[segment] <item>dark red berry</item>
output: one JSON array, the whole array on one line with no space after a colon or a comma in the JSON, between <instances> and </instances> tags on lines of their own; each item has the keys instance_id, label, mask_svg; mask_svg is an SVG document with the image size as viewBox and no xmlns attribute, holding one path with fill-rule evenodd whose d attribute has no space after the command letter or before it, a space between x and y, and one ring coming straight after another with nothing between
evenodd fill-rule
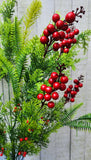
<instances>
[{"instance_id":1,"label":"dark red berry","mask_svg":"<svg viewBox=\"0 0 91 160\"><path fill-rule=\"evenodd\" d=\"M66 33L70 33L71 31L71 29L69 27L66 31Z\"/></svg>"},{"instance_id":2,"label":"dark red berry","mask_svg":"<svg viewBox=\"0 0 91 160\"><path fill-rule=\"evenodd\" d=\"M44 91L45 91L45 88L48 87L44 84L42 85L41 86L41 90Z\"/></svg>"},{"instance_id":3,"label":"dark red berry","mask_svg":"<svg viewBox=\"0 0 91 160\"><path fill-rule=\"evenodd\" d=\"M79 89L77 88L80 86L76 85L74 87L75 89Z\"/></svg>"},{"instance_id":4,"label":"dark red berry","mask_svg":"<svg viewBox=\"0 0 91 160\"><path fill-rule=\"evenodd\" d=\"M43 100L44 97L43 94L42 95L41 93L37 95L37 99L39 100Z\"/></svg>"},{"instance_id":5,"label":"dark red berry","mask_svg":"<svg viewBox=\"0 0 91 160\"><path fill-rule=\"evenodd\" d=\"M65 37L65 33L62 31L59 32L60 38L60 39L64 39Z\"/></svg>"},{"instance_id":6,"label":"dark red berry","mask_svg":"<svg viewBox=\"0 0 91 160\"><path fill-rule=\"evenodd\" d=\"M74 79L74 83L76 84L80 84L79 83L78 79Z\"/></svg>"},{"instance_id":7,"label":"dark red berry","mask_svg":"<svg viewBox=\"0 0 91 160\"><path fill-rule=\"evenodd\" d=\"M40 118L43 119L43 117Z\"/></svg>"},{"instance_id":8,"label":"dark red berry","mask_svg":"<svg viewBox=\"0 0 91 160\"><path fill-rule=\"evenodd\" d=\"M68 39L68 34L65 34L65 39Z\"/></svg>"},{"instance_id":9,"label":"dark red berry","mask_svg":"<svg viewBox=\"0 0 91 160\"><path fill-rule=\"evenodd\" d=\"M75 95L75 91L72 90L71 93L72 97L73 96Z\"/></svg>"},{"instance_id":10,"label":"dark red berry","mask_svg":"<svg viewBox=\"0 0 91 160\"><path fill-rule=\"evenodd\" d=\"M60 18L59 14L55 13L56 14L53 14L52 18L53 22L55 22L56 23Z\"/></svg>"},{"instance_id":11,"label":"dark red berry","mask_svg":"<svg viewBox=\"0 0 91 160\"><path fill-rule=\"evenodd\" d=\"M47 38L50 34L49 31L46 29L44 29L43 33Z\"/></svg>"},{"instance_id":12,"label":"dark red berry","mask_svg":"<svg viewBox=\"0 0 91 160\"><path fill-rule=\"evenodd\" d=\"M55 40L59 40L60 37L59 32L54 32L52 35L52 36L54 39Z\"/></svg>"},{"instance_id":13,"label":"dark red berry","mask_svg":"<svg viewBox=\"0 0 91 160\"><path fill-rule=\"evenodd\" d=\"M73 98L71 98L70 101L73 102L76 100Z\"/></svg>"},{"instance_id":14,"label":"dark red berry","mask_svg":"<svg viewBox=\"0 0 91 160\"><path fill-rule=\"evenodd\" d=\"M60 79L61 83L67 83L68 81L68 77L66 76L62 76Z\"/></svg>"},{"instance_id":15,"label":"dark red berry","mask_svg":"<svg viewBox=\"0 0 91 160\"><path fill-rule=\"evenodd\" d=\"M63 52L66 53L70 52L69 51L69 49L68 48L64 48Z\"/></svg>"},{"instance_id":16,"label":"dark red berry","mask_svg":"<svg viewBox=\"0 0 91 160\"><path fill-rule=\"evenodd\" d=\"M49 94L45 94L44 97L45 100L48 101L51 99L51 95Z\"/></svg>"},{"instance_id":17,"label":"dark red berry","mask_svg":"<svg viewBox=\"0 0 91 160\"><path fill-rule=\"evenodd\" d=\"M78 35L79 34L79 30L77 29L75 29L74 32L75 35Z\"/></svg>"},{"instance_id":18,"label":"dark red berry","mask_svg":"<svg viewBox=\"0 0 91 160\"><path fill-rule=\"evenodd\" d=\"M55 81L58 77L58 73L56 72L52 72L51 75L51 79L52 77Z\"/></svg>"},{"instance_id":19,"label":"dark red berry","mask_svg":"<svg viewBox=\"0 0 91 160\"><path fill-rule=\"evenodd\" d=\"M73 42L72 39L69 38L67 41L68 44L71 44Z\"/></svg>"},{"instance_id":20,"label":"dark red berry","mask_svg":"<svg viewBox=\"0 0 91 160\"><path fill-rule=\"evenodd\" d=\"M70 32L69 34L69 38L72 38L70 39L74 38L74 32Z\"/></svg>"},{"instance_id":21,"label":"dark red berry","mask_svg":"<svg viewBox=\"0 0 91 160\"><path fill-rule=\"evenodd\" d=\"M49 94L52 92L52 87L49 86L45 88L45 92Z\"/></svg>"},{"instance_id":22,"label":"dark red berry","mask_svg":"<svg viewBox=\"0 0 91 160\"><path fill-rule=\"evenodd\" d=\"M63 25L64 27L64 22L62 20L58 20L56 23L57 29L62 29Z\"/></svg>"},{"instance_id":23,"label":"dark red berry","mask_svg":"<svg viewBox=\"0 0 91 160\"><path fill-rule=\"evenodd\" d=\"M64 96L66 98L69 96L65 93Z\"/></svg>"},{"instance_id":24,"label":"dark red berry","mask_svg":"<svg viewBox=\"0 0 91 160\"><path fill-rule=\"evenodd\" d=\"M59 43L60 48L63 47L62 43Z\"/></svg>"},{"instance_id":25,"label":"dark red berry","mask_svg":"<svg viewBox=\"0 0 91 160\"><path fill-rule=\"evenodd\" d=\"M66 31L68 28L68 24L65 22L63 27L62 28L63 31Z\"/></svg>"},{"instance_id":26,"label":"dark red berry","mask_svg":"<svg viewBox=\"0 0 91 160\"><path fill-rule=\"evenodd\" d=\"M71 90L70 88L67 88L67 91L68 93L72 91Z\"/></svg>"},{"instance_id":27,"label":"dark red berry","mask_svg":"<svg viewBox=\"0 0 91 160\"><path fill-rule=\"evenodd\" d=\"M67 42L67 40L63 40L62 43L63 46L66 46Z\"/></svg>"},{"instance_id":28,"label":"dark red berry","mask_svg":"<svg viewBox=\"0 0 91 160\"><path fill-rule=\"evenodd\" d=\"M58 50L60 46L59 43L54 43L53 46L53 50L56 51Z\"/></svg>"},{"instance_id":29,"label":"dark red berry","mask_svg":"<svg viewBox=\"0 0 91 160\"><path fill-rule=\"evenodd\" d=\"M78 85L80 88L84 86L83 85L82 83L78 83L80 84Z\"/></svg>"},{"instance_id":30,"label":"dark red berry","mask_svg":"<svg viewBox=\"0 0 91 160\"><path fill-rule=\"evenodd\" d=\"M60 83L58 82L54 82L53 84L53 88L57 90L58 89L60 89Z\"/></svg>"},{"instance_id":31,"label":"dark red berry","mask_svg":"<svg viewBox=\"0 0 91 160\"><path fill-rule=\"evenodd\" d=\"M47 104L49 108L53 108L55 106L54 102L50 101L51 102L47 102L49 103Z\"/></svg>"},{"instance_id":32,"label":"dark red berry","mask_svg":"<svg viewBox=\"0 0 91 160\"><path fill-rule=\"evenodd\" d=\"M68 23L71 23L75 21L75 18L76 16L74 12L70 12L66 14L65 19Z\"/></svg>"},{"instance_id":33,"label":"dark red berry","mask_svg":"<svg viewBox=\"0 0 91 160\"><path fill-rule=\"evenodd\" d=\"M66 89L66 85L63 83L61 83L60 86L60 90L63 91Z\"/></svg>"},{"instance_id":34,"label":"dark red berry","mask_svg":"<svg viewBox=\"0 0 91 160\"><path fill-rule=\"evenodd\" d=\"M74 44L78 41L74 38L72 40L73 45Z\"/></svg>"},{"instance_id":35,"label":"dark red berry","mask_svg":"<svg viewBox=\"0 0 91 160\"><path fill-rule=\"evenodd\" d=\"M52 94L52 98L55 100L57 100L59 98L59 94L57 92L53 92Z\"/></svg>"},{"instance_id":36,"label":"dark red berry","mask_svg":"<svg viewBox=\"0 0 91 160\"><path fill-rule=\"evenodd\" d=\"M53 24L49 24L47 27L47 30L51 33L53 33L55 30L55 28Z\"/></svg>"},{"instance_id":37,"label":"dark red berry","mask_svg":"<svg viewBox=\"0 0 91 160\"><path fill-rule=\"evenodd\" d=\"M69 85L69 88L72 89L73 87L73 85Z\"/></svg>"},{"instance_id":38,"label":"dark red berry","mask_svg":"<svg viewBox=\"0 0 91 160\"><path fill-rule=\"evenodd\" d=\"M67 42L66 46L68 49L71 48L71 44L68 44Z\"/></svg>"},{"instance_id":39,"label":"dark red berry","mask_svg":"<svg viewBox=\"0 0 91 160\"><path fill-rule=\"evenodd\" d=\"M79 92L79 87L77 90L75 87L76 92Z\"/></svg>"},{"instance_id":40,"label":"dark red berry","mask_svg":"<svg viewBox=\"0 0 91 160\"><path fill-rule=\"evenodd\" d=\"M48 82L50 83L48 84L52 84L56 81L52 78L49 78Z\"/></svg>"},{"instance_id":41,"label":"dark red berry","mask_svg":"<svg viewBox=\"0 0 91 160\"><path fill-rule=\"evenodd\" d=\"M40 42L43 44L47 44L49 40L46 36L42 36L40 39Z\"/></svg>"}]
</instances>

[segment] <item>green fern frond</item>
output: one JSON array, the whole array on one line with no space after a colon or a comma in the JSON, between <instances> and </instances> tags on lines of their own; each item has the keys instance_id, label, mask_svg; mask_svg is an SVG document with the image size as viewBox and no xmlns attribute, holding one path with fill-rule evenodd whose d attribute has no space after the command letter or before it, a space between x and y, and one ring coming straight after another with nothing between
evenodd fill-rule
<instances>
[{"instance_id":1,"label":"green fern frond","mask_svg":"<svg viewBox=\"0 0 91 160\"><path fill-rule=\"evenodd\" d=\"M7 60L3 54L0 54L0 61L2 64L2 69L3 67L7 70L7 74L8 73L12 84L13 90L15 97L16 98L20 97L19 96L19 80L16 69L15 68L11 63L11 62Z\"/></svg>"},{"instance_id":2,"label":"green fern frond","mask_svg":"<svg viewBox=\"0 0 91 160\"><path fill-rule=\"evenodd\" d=\"M7 18L11 18L14 12L14 9L16 0L8 0L6 1L4 0L0 8L0 13L2 14L4 21L7 21Z\"/></svg>"},{"instance_id":3,"label":"green fern frond","mask_svg":"<svg viewBox=\"0 0 91 160\"><path fill-rule=\"evenodd\" d=\"M77 119L79 120L87 120L91 121L91 113L89 113L87 114L82 116Z\"/></svg>"},{"instance_id":4,"label":"green fern frond","mask_svg":"<svg viewBox=\"0 0 91 160\"><path fill-rule=\"evenodd\" d=\"M73 106L65 110L65 113L62 119L62 120L65 124L65 122L71 120L75 114L78 109L84 104L82 103L78 104L76 104Z\"/></svg>"},{"instance_id":5,"label":"green fern frond","mask_svg":"<svg viewBox=\"0 0 91 160\"><path fill-rule=\"evenodd\" d=\"M40 0L33 0L28 9L27 10L26 14L24 18L24 23L26 28L24 34L24 39L25 39L28 32L28 28L29 28L35 23L37 18L38 18L41 13L41 11L42 5Z\"/></svg>"}]
</instances>

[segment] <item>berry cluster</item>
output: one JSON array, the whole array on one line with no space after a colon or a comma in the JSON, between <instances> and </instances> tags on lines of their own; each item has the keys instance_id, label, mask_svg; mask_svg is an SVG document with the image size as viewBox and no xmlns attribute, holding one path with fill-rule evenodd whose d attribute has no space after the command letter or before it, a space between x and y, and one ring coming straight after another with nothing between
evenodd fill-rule
<instances>
[{"instance_id":1,"label":"berry cluster","mask_svg":"<svg viewBox=\"0 0 91 160\"><path fill-rule=\"evenodd\" d=\"M74 28L73 23L75 21L76 17L77 16L81 18L82 17L81 15L79 16L80 13L84 14L85 13L83 9L82 7L79 12L78 14L77 11L78 11L77 9L75 14L74 11L70 12L66 14L65 19L64 21L60 19L60 18L59 14L55 13L52 17L52 22L53 20L54 24L49 24L46 29L44 29L43 33L44 35L40 38L40 42L45 45L45 44L47 45L45 49L44 58L45 56L46 55L48 51L48 47L53 44L53 46L51 50L53 49L54 51L58 51L60 48L60 56L62 52L63 53L68 53L70 48L71 48L72 44L75 44L77 41L74 37L79 34L79 30Z\"/></svg>"},{"instance_id":2,"label":"berry cluster","mask_svg":"<svg viewBox=\"0 0 91 160\"><path fill-rule=\"evenodd\" d=\"M49 125L47 124L51 121L47 119L46 121L42 116L41 118L45 123L45 125Z\"/></svg>"},{"instance_id":3,"label":"berry cluster","mask_svg":"<svg viewBox=\"0 0 91 160\"><path fill-rule=\"evenodd\" d=\"M22 109L21 105L19 104L17 104L16 108L15 106L13 112L21 111Z\"/></svg>"},{"instance_id":4,"label":"berry cluster","mask_svg":"<svg viewBox=\"0 0 91 160\"><path fill-rule=\"evenodd\" d=\"M24 157L26 157L27 152L23 151L25 152L19 151L18 153L19 157L21 155Z\"/></svg>"},{"instance_id":5,"label":"berry cluster","mask_svg":"<svg viewBox=\"0 0 91 160\"><path fill-rule=\"evenodd\" d=\"M73 102L76 100L74 99L76 95L79 91L79 88L83 87L83 84L81 83L83 79L83 78L82 74L78 79L74 79L73 83L74 81L74 87L72 84L70 85L69 86L64 93L64 97L66 98L66 104L68 101Z\"/></svg>"},{"instance_id":6,"label":"berry cluster","mask_svg":"<svg viewBox=\"0 0 91 160\"><path fill-rule=\"evenodd\" d=\"M4 148L2 147L0 152L0 156L3 156Z\"/></svg>"},{"instance_id":7,"label":"berry cluster","mask_svg":"<svg viewBox=\"0 0 91 160\"><path fill-rule=\"evenodd\" d=\"M21 138L20 137L20 142L25 141L23 140L27 141L28 139L28 137L23 138L25 139Z\"/></svg>"}]
</instances>

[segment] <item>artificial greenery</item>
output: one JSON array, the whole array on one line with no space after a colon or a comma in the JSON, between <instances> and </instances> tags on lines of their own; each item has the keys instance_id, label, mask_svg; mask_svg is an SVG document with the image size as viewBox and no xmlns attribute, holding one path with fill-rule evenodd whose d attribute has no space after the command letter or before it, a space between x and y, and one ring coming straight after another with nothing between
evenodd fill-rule
<instances>
[{"instance_id":1,"label":"artificial greenery","mask_svg":"<svg viewBox=\"0 0 91 160\"><path fill-rule=\"evenodd\" d=\"M66 109L65 107L65 98L62 96L58 102L55 102L55 107L52 109L48 108L45 103L41 108L41 102L37 98L38 93L42 93L41 92L40 88L43 83L48 85L48 81L50 74L54 71L58 72L57 68L59 63L61 65L65 64L66 70L62 72L69 76L71 75L69 71L71 67L75 71L75 64L81 60L76 58L76 56L79 52L80 48L84 48L84 51L86 51L88 46L89 37L91 34L91 29L79 34L77 38L77 43L71 47L69 54L62 54L59 58L59 53L57 50L56 52L51 50L52 45L49 46L49 51L44 58L45 46L40 43L40 37L36 36L29 40L29 36L31 28L30 27L35 23L41 12L42 5L40 0L33 0L27 11L25 16L19 21L16 17L12 18L16 1L14 0L7 0L6 2L4 1L0 8L0 12L3 17L3 21L0 22L0 36L1 40L2 48L0 48L0 77L6 80L8 84L8 90L11 83L13 91L13 98L9 97L9 101L3 104L1 100L0 107L0 151L3 147L3 154L5 155L7 160L19 160L24 157L28 154L33 155L31 154L36 154L40 151L42 147L47 147L49 141L49 137L52 132L54 132L59 128L65 126L69 126L74 128L83 129L91 129L90 123L91 121L91 116L90 114L82 116L74 120L73 116L77 110L82 106L82 103L74 105L70 108Z\"/></svg>"}]
</instances>

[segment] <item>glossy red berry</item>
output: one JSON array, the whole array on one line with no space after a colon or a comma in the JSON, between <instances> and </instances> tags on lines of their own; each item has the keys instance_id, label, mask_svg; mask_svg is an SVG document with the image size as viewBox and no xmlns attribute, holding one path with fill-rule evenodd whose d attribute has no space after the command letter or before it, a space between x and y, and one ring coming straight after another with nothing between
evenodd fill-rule
<instances>
[{"instance_id":1,"label":"glossy red berry","mask_svg":"<svg viewBox=\"0 0 91 160\"><path fill-rule=\"evenodd\" d=\"M65 33L65 39L68 39L69 38L67 33L66 35Z\"/></svg>"},{"instance_id":2,"label":"glossy red berry","mask_svg":"<svg viewBox=\"0 0 91 160\"><path fill-rule=\"evenodd\" d=\"M49 94L52 92L52 87L48 86L47 88L46 86L45 92Z\"/></svg>"},{"instance_id":3,"label":"glossy red berry","mask_svg":"<svg viewBox=\"0 0 91 160\"><path fill-rule=\"evenodd\" d=\"M71 29L69 27L66 31L66 33L70 33L71 31Z\"/></svg>"},{"instance_id":4,"label":"glossy red berry","mask_svg":"<svg viewBox=\"0 0 91 160\"><path fill-rule=\"evenodd\" d=\"M58 51L58 50L60 47L59 43L54 43L53 45L53 49L54 51Z\"/></svg>"},{"instance_id":5,"label":"glossy red berry","mask_svg":"<svg viewBox=\"0 0 91 160\"><path fill-rule=\"evenodd\" d=\"M64 48L63 52L66 53L70 52L69 51L69 49L68 48Z\"/></svg>"},{"instance_id":6,"label":"glossy red berry","mask_svg":"<svg viewBox=\"0 0 91 160\"><path fill-rule=\"evenodd\" d=\"M60 89L60 83L58 82L54 82L53 84L53 88L57 90L58 89Z\"/></svg>"},{"instance_id":7,"label":"glossy red berry","mask_svg":"<svg viewBox=\"0 0 91 160\"><path fill-rule=\"evenodd\" d=\"M66 46L67 42L67 40L63 40L62 43L63 46Z\"/></svg>"},{"instance_id":8,"label":"glossy red berry","mask_svg":"<svg viewBox=\"0 0 91 160\"><path fill-rule=\"evenodd\" d=\"M74 44L78 41L74 38L72 40L73 45Z\"/></svg>"},{"instance_id":9,"label":"glossy red berry","mask_svg":"<svg viewBox=\"0 0 91 160\"><path fill-rule=\"evenodd\" d=\"M40 39L40 42L43 44L47 44L49 40L46 36L42 36Z\"/></svg>"},{"instance_id":10,"label":"glossy red berry","mask_svg":"<svg viewBox=\"0 0 91 160\"><path fill-rule=\"evenodd\" d=\"M51 99L51 95L49 94L45 94L44 97L45 100L48 101Z\"/></svg>"},{"instance_id":11,"label":"glossy red berry","mask_svg":"<svg viewBox=\"0 0 91 160\"><path fill-rule=\"evenodd\" d=\"M44 91L45 91L45 88L48 87L44 84L42 85L41 86L41 90Z\"/></svg>"},{"instance_id":12,"label":"glossy red berry","mask_svg":"<svg viewBox=\"0 0 91 160\"><path fill-rule=\"evenodd\" d=\"M60 38L60 39L64 39L65 37L65 33L62 31L59 32Z\"/></svg>"},{"instance_id":13,"label":"glossy red berry","mask_svg":"<svg viewBox=\"0 0 91 160\"><path fill-rule=\"evenodd\" d=\"M58 78L58 73L56 72L52 72L51 74L51 78L55 80Z\"/></svg>"},{"instance_id":14,"label":"glossy red berry","mask_svg":"<svg viewBox=\"0 0 91 160\"><path fill-rule=\"evenodd\" d=\"M79 30L77 29L75 29L74 32L75 35L78 35L79 34Z\"/></svg>"},{"instance_id":15,"label":"glossy red berry","mask_svg":"<svg viewBox=\"0 0 91 160\"><path fill-rule=\"evenodd\" d=\"M0 156L3 156L3 153L0 153Z\"/></svg>"},{"instance_id":16,"label":"glossy red berry","mask_svg":"<svg viewBox=\"0 0 91 160\"><path fill-rule=\"evenodd\" d=\"M25 137L24 140L27 141L28 139L28 137Z\"/></svg>"},{"instance_id":17,"label":"glossy red berry","mask_svg":"<svg viewBox=\"0 0 91 160\"><path fill-rule=\"evenodd\" d=\"M53 33L55 30L55 28L53 24L49 24L47 27L47 30L51 33Z\"/></svg>"},{"instance_id":18,"label":"glossy red berry","mask_svg":"<svg viewBox=\"0 0 91 160\"><path fill-rule=\"evenodd\" d=\"M71 98L70 101L73 102L76 100L73 98Z\"/></svg>"},{"instance_id":19,"label":"glossy red berry","mask_svg":"<svg viewBox=\"0 0 91 160\"><path fill-rule=\"evenodd\" d=\"M77 85L75 85L74 88L77 89L80 87Z\"/></svg>"},{"instance_id":20,"label":"glossy red berry","mask_svg":"<svg viewBox=\"0 0 91 160\"><path fill-rule=\"evenodd\" d=\"M80 84L78 85L80 88L84 86L83 85L82 83L78 83Z\"/></svg>"},{"instance_id":21,"label":"glossy red berry","mask_svg":"<svg viewBox=\"0 0 91 160\"><path fill-rule=\"evenodd\" d=\"M50 82L48 83L52 85L55 81L53 78L49 78L48 82Z\"/></svg>"},{"instance_id":22,"label":"glossy red berry","mask_svg":"<svg viewBox=\"0 0 91 160\"><path fill-rule=\"evenodd\" d=\"M43 33L47 38L50 34L49 31L46 29L44 29Z\"/></svg>"},{"instance_id":23,"label":"glossy red berry","mask_svg":"<svg viewBox=\"0 0 91 160\"><path fill-rule=\"evenodd\" d=\"M26 157L27 152L23 152L23 157Z\"/></svg>"},{"instance_id":24,"label":"glossy red berry","mask_svg":"<svg viewBox=\"0 0 91 160\"><path fill-rule=\"evenodd\" d=\"M68 23L71 23L75 21L75 18L76 16L74 12L70 12L66 14L65 19Z\"/></svg>"},{"instance_id":25,"label":"glossy red berry","mask_svg":"<svg viewBox=\"0 0 91 160\"><path fill-rule=\"evenodd\" d=\"M42 95L41 93L37 95L37 99L39 100L43 100L44 97L43 94Z\"/></svg>"},{"instance_id":26,"label":"glossy red berry","mask_svg":"<svg viewBox=\"0 0 91 160\"><path fill-rule=\"evenodd\" d=\"M20 138L20 142L24 141L23 140L23 138Z\"/></svg>"},{"instance_id":27,"label":"glossy red berry","mask_svg":"<svg viewBox=\"0 0 91 160\"><path fill-rule=\"evenodd\" d=\"M60 79L61 83L67 83L68 81L68 77L66 76L62 76Z\"/></svg>"},{"instance_id":28,"label":"glossy red berry","mask_svg":"<svg viewBox=\"0 0 91 160\"><path fill-rule=\"evenodd\" d=\"M18 152L18 155L21 155L21 152Z\"/></svg>"},{"instance_id":29,"label":"glossy red berry","mask_svg":"<svg viewBox=\"0 0 91 160\"><path fill-rule=\"evenodd\" d=\"M63 25L64 27L64 22L62 20L58 20L56 23L57 29L62 29Z\"/></svg>"},{"instance_id":30,"label":"glossy red berry","mask_svg":"<svg viewBox=\"0 0 91 160\"><path fill-rule=\"evenodd\" d=\"M69 38L67 41L68 44L71 44L73 42L72 39Z\"/></svg>"},{"instance_id":31,"label":"glossy red berry","mask_svg":"<svg viewBox=\"0 0 91 160\"><path fill-rule=\"evenodd\" d=\"M73 87L73 85L69 85L69 88L72 89Z\"/></svg>"},{"instance_id":32,"label":"glossy red berry","mask_svg":"<svg viewBox=\"0 0 91 160\"><path fill-rule=\"evenodd\" d=\"M71 90L70 88L67 88L67 91L68 93L72 91Z\"/></svg>"},{"instance_id":33,"label":"glossy red berry","mask_svg":"<svg viewBox=\"0 0 91 160\"><path fill-rule=\"evenodd\" d=\"M69 34L69 38L72 38L70 39L74 38L74 32L70 32Z\"/></svg>"},{"instance_id":34,"label":"glossy red berry","mask_svg":"<svg viewBox=\"0 0 91 160\"><path fill-rule=\"evenodd\" d=\"M73 96L76 94L75 91L72 90L71 93L72 97Z\"/></svg>"},{"instance_id":35,"label":"glossy red berry","mask_svg":"<svg viewBox=\"0 0 91 160\"><path fill-rule=\"evenodd\" d=\"M56 23L60 18L59 14L55 13L56 14L53 14L52 18L53 22L55 22Z\"/></svg>"},{"instance_id":36,"label":"glossy red berry","mask_svg":"<svg viewBox=\"0 0 91 160\"><path fill-rule=\"evenodd\" d=\"M51 102L47 102L49 103L47 104L49 108L53 108L55 106L54 102L50 101Z\"/></svg>"},{"instance_id":37,"label":"glossy red berry","mask_svg":"<svg viewBox=\"0 0 91 160\"><path fill-rule=\"evenodd\" d=\"M68 28L68 24L65 22L63 27L62 28L63 31L66 31Z\"/></svg>"},{"instance_id":38,"label":"glossy red berry","mask_svg":"<svg viewBox=\"0 0 91 160\"><path fill-rule=\"evenodd\" d=\"M59 40L60 36L59 32L54 32L52 35L53 39L54 37L54 40L58 41L56 40Z\"/></svg>"},{"instance_id":39,"label":"glossy red berry","mask_svg":"<svg viewBox=\"0 0 91 160\"><path fill-rule=\"evenodd\" d=\"M66 89L66 85L63 83L61 83L60 86L60 90L63 91Z\"/></svg>"},{"instance_id":40,"label":"glossy red berry","mask_svg":"<svg viewBox=\"0 0 91 160\"><path fill-rule=\"evenodd\" d=\"M63 47L62 43L59 43L60 48Z\"/></svg>"},{"instance_id":41,"label":"glossy red berry","mask_svg":"<svg viewBox=\"0 0 91 160\"><path fill-rule=\"evenodd\" d=\"M57 100L59 98L59 94L57 92L53 92L52 94L52 98L55 100Z\"/></svg>"},{"instance_id":42,"label":"glossy red berry","mask_svg":"<svg viewBox=\"0 0 91 160\"><path fill-rule=\"evenodd\" d=\"M26 123L29 123L29 120L27 120Z\"/></svg>"},{"instance_id":43,"label":"glossy red berry","mask_svg":"<svg viewBox=\"0 0 91 160\"><path fill-rule=\"evenodd\" d=\"M74 79L74 83L76 84L80 84L79 83L78 79Z\"/></svg>"},{"instance_id":44,"label":"glossy red berry","mask_svg":"<svg viewBox=\"0 0 91 160\"><path fill-rule=\"evenodd\" d=\"M65 93L64 96L66 98L69 96Z\"/></svg>"}]
</instances>

